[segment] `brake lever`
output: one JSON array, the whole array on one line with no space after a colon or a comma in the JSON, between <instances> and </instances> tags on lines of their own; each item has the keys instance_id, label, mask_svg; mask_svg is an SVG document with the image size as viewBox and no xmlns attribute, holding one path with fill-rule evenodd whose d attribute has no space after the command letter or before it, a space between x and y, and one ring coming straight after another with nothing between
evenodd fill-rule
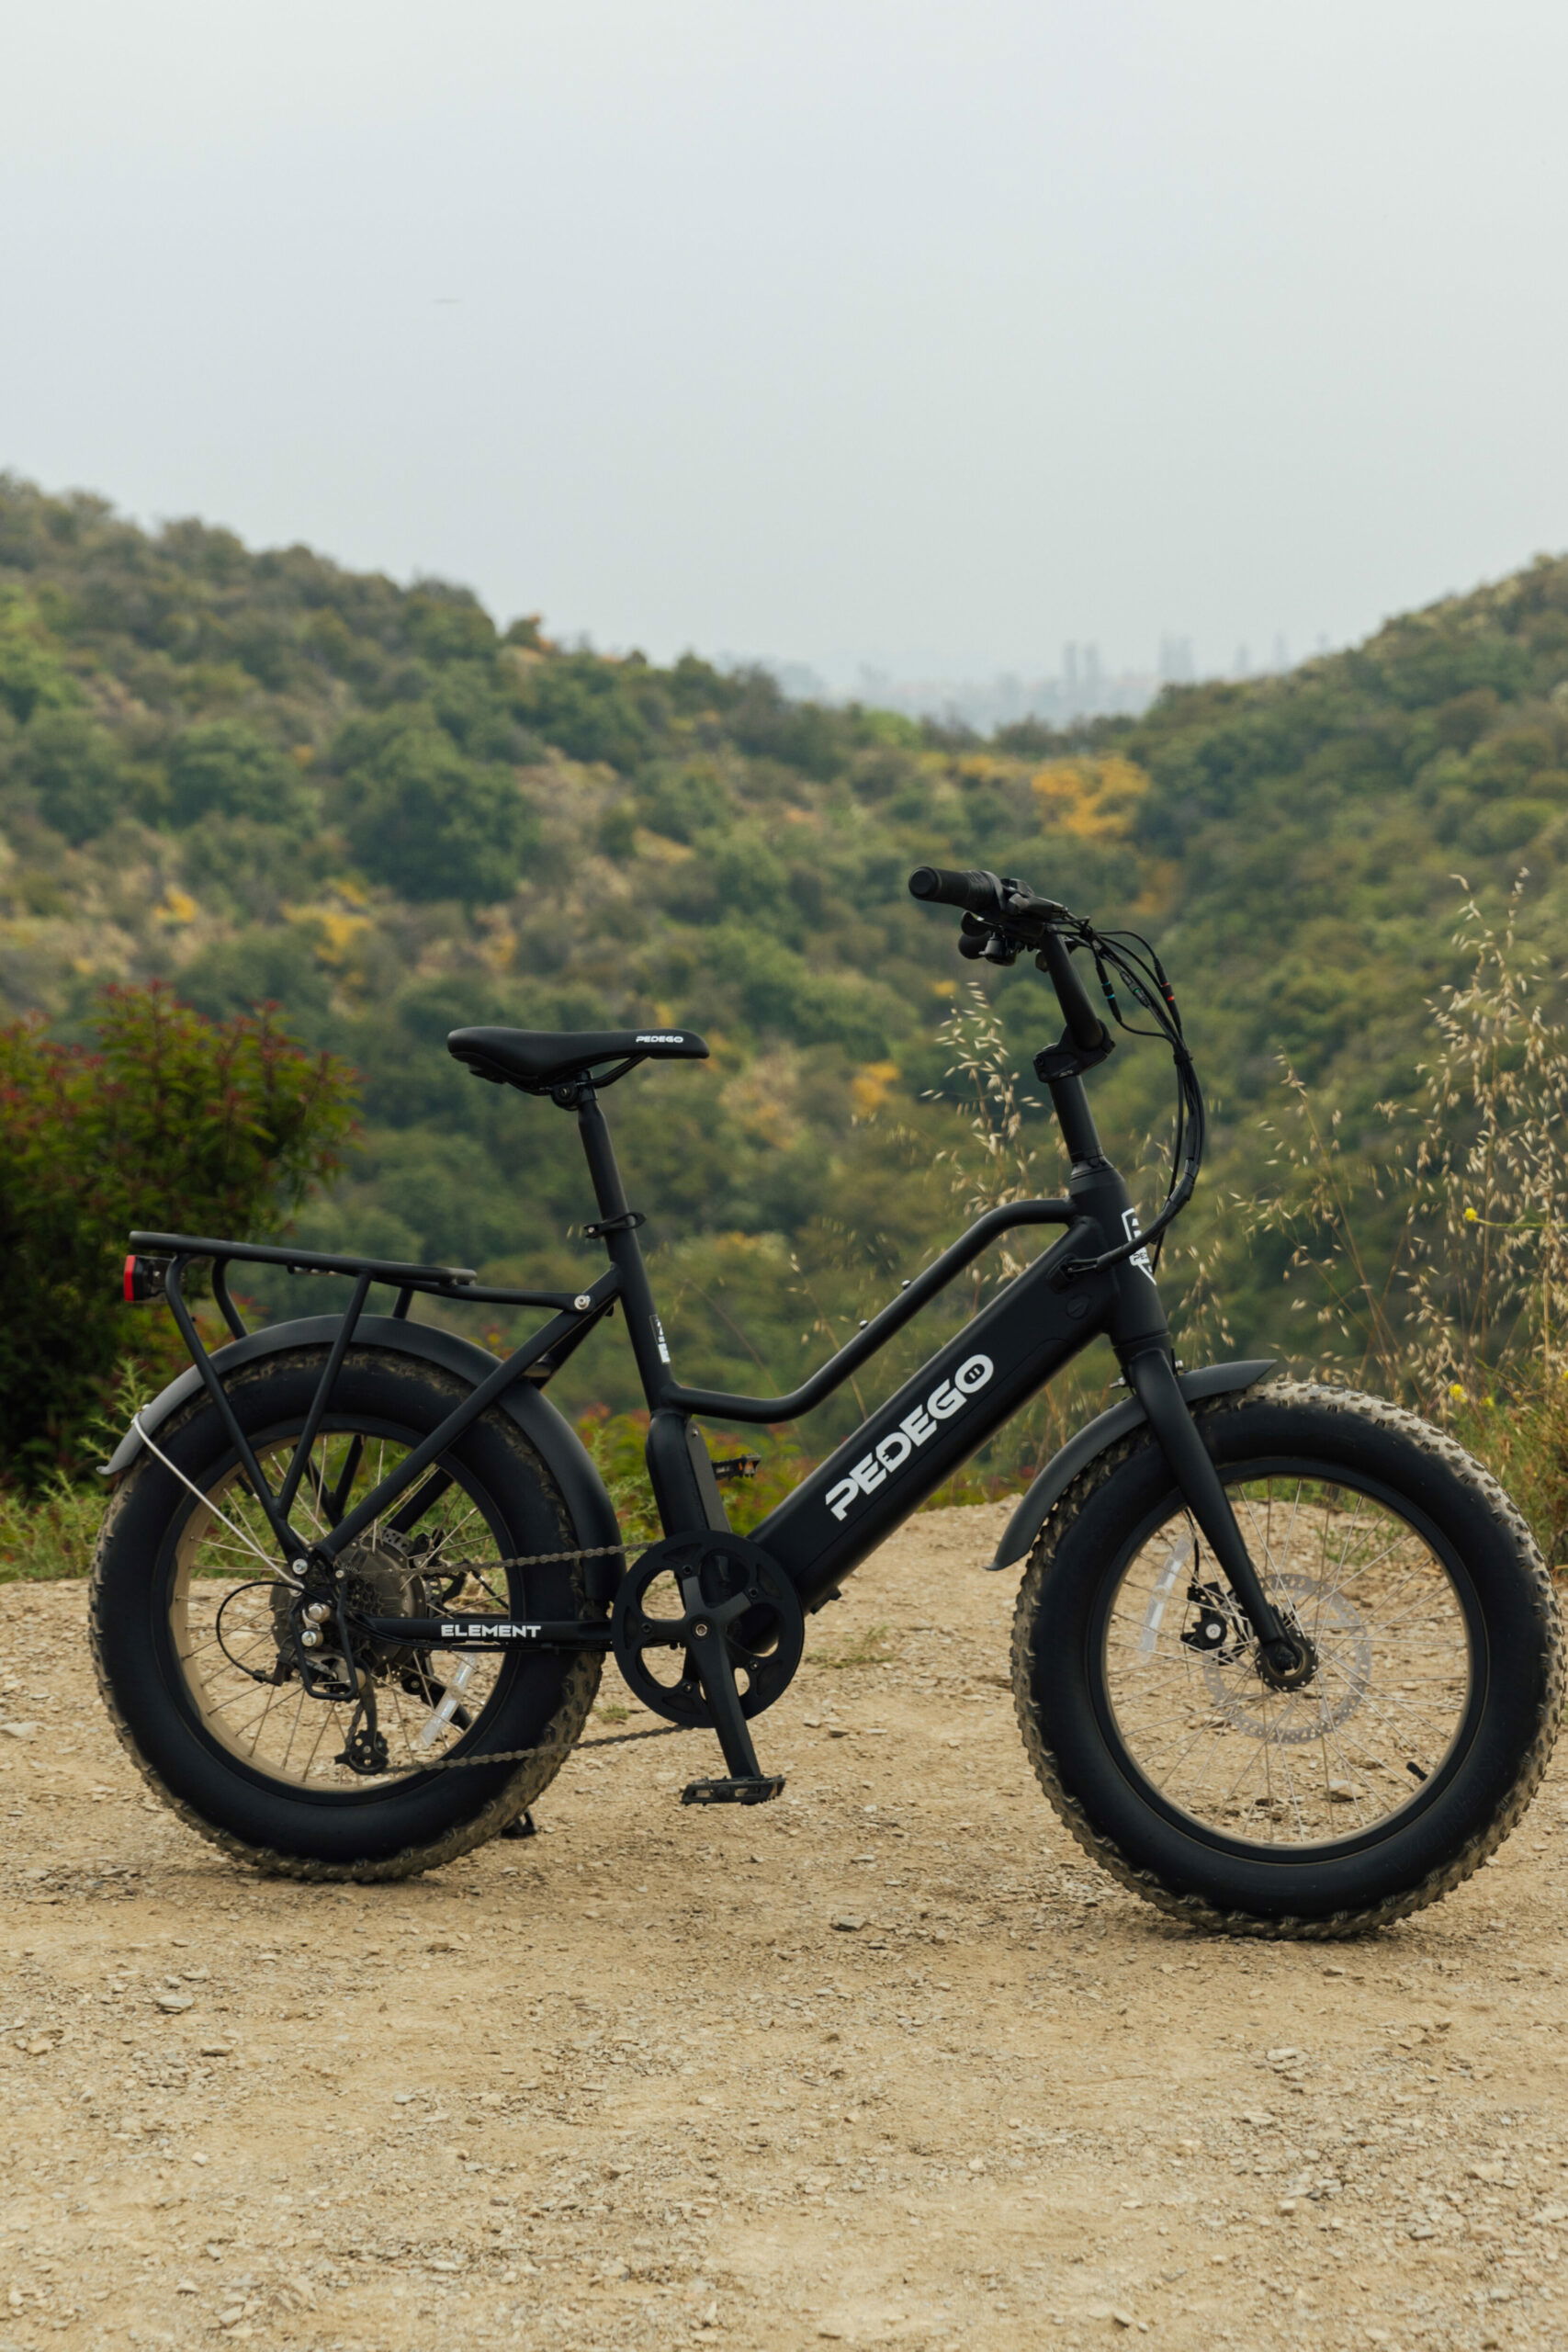
<instances>
[{"instance_id":1,"label":"brake lever","mask_svg":"<svg viewBox=\"0 0 1568 2352\"><path fill-rule=\"evenodd\" d=\"M1012 965L1020 951L1020 944L1010 940L1003 931L983 918L965 911L962 919L958 945L960 956L968 960L987 960L998 965Z\"/></svg>"},{"instance_id":2,"label":"brake lever","mask_svg":"<svg viewBox=\"0 0 1568 2352\"><path fill-rule=\"evenodd\" d=\"M1037 920L1048 924L1074 921L1066 906L1059 902L1036 896L1010 882L1003 881L1004 911L1027 919Z\"/></svg>"}]
</instances>

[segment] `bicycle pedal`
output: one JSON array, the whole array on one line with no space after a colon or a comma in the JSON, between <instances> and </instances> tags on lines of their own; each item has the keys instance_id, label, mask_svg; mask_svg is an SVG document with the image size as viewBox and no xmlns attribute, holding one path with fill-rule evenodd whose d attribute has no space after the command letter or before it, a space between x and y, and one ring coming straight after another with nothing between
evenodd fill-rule
<instances>
[{"instance_id":1,"label":"bicycle pedal","mask_svg":"<svg viewBox=\"0 0 1568 2352\"><path fill-rule=\"evenodd\" d=\"M683 1789L681 1801L683 1805L729 1804L752 1805L772 1801L781 1793L784 1786L784 1776L757 1776L695 1780Z\"/></svg>"}]
</instances>

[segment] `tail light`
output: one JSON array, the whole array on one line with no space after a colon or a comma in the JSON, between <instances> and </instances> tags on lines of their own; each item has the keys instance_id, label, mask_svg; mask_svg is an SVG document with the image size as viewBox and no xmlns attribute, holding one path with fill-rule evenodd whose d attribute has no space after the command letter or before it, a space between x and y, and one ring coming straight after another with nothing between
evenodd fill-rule
<instances>
[{"instance_id":1,"label":"tail light","mask_svg":"<svg viewBox=\"0 0 1568 2352\"><path fill-rule=\"evenodd\" d=\"M123 1272L123 1298L130 1304L144 1303L164 1296L167 1261L130 1254L125 1259Z\"/></svg>"}]
</instances>

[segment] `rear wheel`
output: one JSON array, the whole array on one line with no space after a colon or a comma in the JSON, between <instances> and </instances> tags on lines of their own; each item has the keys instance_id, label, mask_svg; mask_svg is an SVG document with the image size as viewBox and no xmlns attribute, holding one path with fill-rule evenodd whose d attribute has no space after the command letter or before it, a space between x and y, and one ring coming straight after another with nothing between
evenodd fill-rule
<instances>
[{"instance_id":1,"label":"rear wheel","mask_svg":"<svg viewBox=\"0 0 1568 2352\"><path fill-rule=\"evenodd\" d=\"M1562 1683L1562 1639L1551 1584L1523 1521L1496 1484L1449 1438L1380 1399L1281 1381L1199 1409L1205 1437L1269 1594L1311 1639L1315 1668L1302 1689L1279 1690L1259 1676L1255 1644L1146 1430L1137 1431L1087 1468L1055 1511L1025 1573L1014 1630L1014 1690L1026 1744L1047 1794L1076 1838L1111 1873L1161 1907L1213 1927L1275 1936L1344 1936L1406 1915L1435 1900L1478 1868L1519 1818L1541 1777L1555 1736Z\"/></svg>"},{"instance_id":2,"label":"rear wheel","mask_svg":"<svg viewBox=\"0 0 1568 2352\"><path fill-rule=\"evenodd\" d=\"M141 1455L115 1494L99 1544L93 1586L93 1636L100 1682L121 1736L156 1792L223 1849L268 1871L313 1878L400 1878L452 1859L508 1826L547 1787L581 1731L599 1684L597 1655L456 1651L389 1644L346 1663L329 1621L311 1657L341 1697L317 1697L304 1686L290 1618L296 1594L273 1570L276 1553L217 1412L202 1396L157 1436L201 1498L149 1453ZM494 1408L466 1432L344 1556L356 1606L373 1616L433 1615L451 1607L536 1619L602 1614L584 1600L582 1563L497 1568L491 1564L573 1550L580 1540L548 1467L509 1417ZM349 1352L299 1486L293 1523L324 1532L440 1424L468 1392L434 1368L368 1351ZM303 1350L243 1368L227 1385L239 1421L276 1487L291 1458L323 1370L324 1351Z\"/></svg>"}]
</instances>

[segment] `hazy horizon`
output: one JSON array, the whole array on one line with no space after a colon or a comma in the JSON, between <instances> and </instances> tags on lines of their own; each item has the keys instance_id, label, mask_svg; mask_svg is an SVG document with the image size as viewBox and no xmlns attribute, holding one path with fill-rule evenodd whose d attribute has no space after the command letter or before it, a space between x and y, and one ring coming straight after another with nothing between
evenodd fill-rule
<instances>
[{"instance_id":1,"label":"hazy horizon","mask_svg":"<svg viewBox=\"0 0 1568 2352\"><path fill-rule=\"evenodd\" d=\"M1568 18L1534 0L1491 11L1457 0L1250 7L1227 0L983 0L959 16L922 0L804 1L787 15L734 0L587 0L573 9L466 0L436 16L404 0L217 14L188 0L62 0L7 28L1 266L7 325L0 462L51 489L90 488L144 522L197 513L263 545L304 540L348 565L461 580L503 616L541 610L553 635L654 654L739 650L840 683L866 667L900 679L1049 678L1068 641L1095 647L1104 673L1157 672L1161 639L1190 639L1200 674L1355 639L1389 615L1508 571L1568 537L1562 444L1568 334L1548 272L1568 198L1568 157L1557 131Z\"/></svg>"}]
</instances>

